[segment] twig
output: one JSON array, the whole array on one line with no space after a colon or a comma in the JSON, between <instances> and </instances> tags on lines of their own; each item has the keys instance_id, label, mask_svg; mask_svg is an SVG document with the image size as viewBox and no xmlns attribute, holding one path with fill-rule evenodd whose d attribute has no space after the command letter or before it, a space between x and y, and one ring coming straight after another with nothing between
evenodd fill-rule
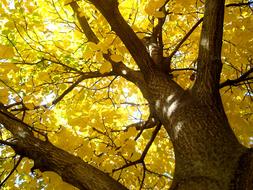
<instances>
[{"instance_id":1,"label":"twig","mask_svg":"<svg viewBox=\"0 0 253 190\"><path fill-rule=\"evenodd\" d=\"M113 172L124 169L131 166L142 163L144 163L144 160L148 152L148 151L155 139L155 138L157 135L161 127L161 123L160 122L153 132L152 136L146 146L140 158L137 160L133 162L130 162L119 168L113 170Z\"/></svg>"},{"instance_id":2,"label":"twig","mask_svg":"<svg viewBox=\"0 0 253 190\"><path fill-rule=\"evenodd\" d=\"M182 45L188 38L199 25L203 20L203 16L202 18L195 23L195 24L187 33L177 45L171 54L166 58L165 59L165 63L169 63L168 64L170 63L172 58L176 53Z\"/></svg>"},{"instance_id":3,"label":"twig","mask_svg":"<svg viewBox=\"0 0 253 190\"><path fill-rule=\"evenodd\" d=\"M248 1L250 2L246 3L233 3L225 5L225 7L234 7L247 6L251 6L253 3L253 2Z\"/></svg>"},{"instance_id":4,"label":"twig","mask_svg":"<svg viewBox=\"0 0 253 190\"><path fill-rule=\"evenodd\" d=\"M21 155L17 162L14 166L13 168L3 181L0 183L0 187L2 187L6 181L7 181L17 168L21 161L22 161L23 157Z\"/></svg>"},{"instance_id":5,"label":"twig","mask_svg":"<svg viewBox=\"0 0 253 190\"><path fill-rule=\"evenodd\" d=\"M253 79L253 77L248 77L252 72L253 74L253 68L250 69L246 72L242 74L239 78L232 80L229 79L224 82L220 84L219 88L222 88L226 86L234 86L239 83L244 81L251 80Z\"/></svg>"},{"instance_id":6,"label":"twig","mask_svg":"<svg viewBox=\"0 0 253 190\"><path fill-rule=\"evenodd\" d=\"M0 144L2 144L7 145L12 147L14 144L10 142L2 140L0 140Z\"/></svg>"},{"instance_id":7,"label":"twig","mask_svg":"<svg viewBox=\"0 0 253 190\"><path fill-rule=\"evenodd\" d=\"M189 70L187 71L191 70L189 71L195 71L196 73L197 69L193 68L177 68L175 69L170 70L173 72L176 71L184 71Z\"/></svg>"}]
</instances>

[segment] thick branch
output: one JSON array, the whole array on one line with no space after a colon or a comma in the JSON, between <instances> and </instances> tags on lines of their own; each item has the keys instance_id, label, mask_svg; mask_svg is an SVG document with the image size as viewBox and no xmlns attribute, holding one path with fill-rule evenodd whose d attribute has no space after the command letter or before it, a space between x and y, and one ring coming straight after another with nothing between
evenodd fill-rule
<instances>
[{"instance_id":1,"label":"thick branch","mask_svg":"<svg viewBox=\"0 0 253 190\"><path fill-rule=\"evenodd\" d=\"M117 75L121 76L127 80L131 81L132 82L137 86L139 87L143 94L146 99L148 95L148 94L144 79L142 73L138 71L135 71L129 68L123 63L122 62L116 63L110 59L110 51L108 54L104 54L103 57L112 64L114 74ZM83 31L88 40L89 41L97 44L98 42L99 44L99 40L96 35L93 31L84 15L81 18L80 15L79 6L76 1L72 2L71 1L70 5L75 13L76 13L79 23L80 24Z\"/></svg>"},{"instance_id":2,"label":"thick branch","mask_svg":"<svg viewBox=\"0 0 253 190\"><path fill-rule=\"evenodd\" d=\"M81 12L77 9L79 9L79 7L76 1L74 1L70 3L70 5L75 13L76 13L77 18L85 35L90 42L99 43L99 40L95 34L90 27L89 24L84 16L81 17L80 14Z\"/></svg>"},{"instance_id":3,"label":"thick branch","mask_svg":"<svg viewBox=\"0 0 253 190\"><path fill-rule=\"evenodd\" d=\"M0 123L4 125L4 127L12 133L15 139L15 143L12 147L16 153L22 156L27 157L34 160L34 167L31 169L38 169L42 171L53 171L57 173L61 176L63 180L81 189L86 190L119 190L123 189L126 190L126 188L107 174L106 174L94 167L84 162L81 158L74 156L67 152L63 150L56 147L47 141L43 141L39 139L34 137L32 133L27 129L27 124L24 123L5 110L1 106L0 115Z\"/></svg>"},{"instance_id":4,"label":"thick branch","mask_svg":"<svg viewBox=\"0 0 253 190\"><path fill-rule=\"evenodd\" d=\"M193 87L193 92L197 97L201 101L204 103L218 106L220 102L219 91L219 87L220 75L222 67L221 56L222 39L223 31L224 5L224 0L207 0L205 4L205 10L203 22L200 42L199 47L197 75L196 81Z\"/></svg>"},{"instance_id":5,"label":"thick branch","mask_svg":"<svg viewBox=\"0 0 253 190\"><path fill-rule=\"evenodd\" d=\"M101 13L106 19L110 25L112 29L122 41L123 42L137 64L141 70L143 74L145 73L144 77L148 78L152 76L153 72L153 68L152 65L154 65L152 58L149 55L145 47L141 41L137 36L130 26L127 23L124 19L119 11L118 7L118 3L117 0L106 0L108 1L100 0L89 0Z\"/></svg>"},{"instance_id":6,"label":"thick branch","mask_svg":"<svg viewBox=\"0 0 253 190\"><path fill-rule=\"evenodd\" d=\"M164 48L163 39L163 26L166 20L166 16L167 16L165 7L167 3L167 2L158 10L161 11L166 15L164 17L160 18L158 18L158 24L153 28L153 32L151 36L151 40L150 42L157 44L157 55L154 54L153 56L151 55L156 64L159 64L159 66L165 73L169 74L170 70L170 65L165 65L163 61L164 57L163 56L163 46Z\"/></svg>"},{"instance_id":7,"label":"thick branch","mask_svg":"<svg viewBox=\"0 0 253 190\"><path fill-rule=\"evenodd\" d=\"M13 146L14 144L12 142L0 140L0 145L2 145Z\"/></svg>"}]
</instances>

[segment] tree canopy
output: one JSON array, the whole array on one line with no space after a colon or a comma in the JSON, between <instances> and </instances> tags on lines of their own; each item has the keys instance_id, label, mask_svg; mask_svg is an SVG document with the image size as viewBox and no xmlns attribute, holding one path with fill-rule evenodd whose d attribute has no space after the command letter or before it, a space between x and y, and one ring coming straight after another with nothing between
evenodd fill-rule
<instances>
[{"instance_id":1,"label":"tree canopy","mask_svg":"<svg viewBox=\"0 0 253 190\"><path fill-rule=\"evenodd\" d=\"M103 0L76 0L2 0L0 4L0 105L1 109L0 126L0 188L4 190L13 189L77 189L63 181L70 183L73 179L66 180L66 176L52 172L40 165L45 160L32 160L31 153L35 157L36 148L29 153L15 148L15 141L21 137L34 136L28 138L42 153L45 142L45 150L52 145L52 151L62 149L65 156L74 155L73 159L82 159L90 166L97 168L115 179L129 189L169 189L173 180L175 161L174 150L168 134L160 122L154 119L145 93L146 89L143 81L147 80L139 70L146 71L145 67L140 68L138 62L147 50L141 42L142 51L131 44L129 33L134 32L138 41L156 34L165 60L168 64L170 75L183 89L191 89L196 79L199 44L204 43L203 38L200 42L201 28L204 15L205 2L201 0ZM253 142L253 109L252 105L253 91L253 2L242 0L227 0L225 6L221 60L223 64L219 86L221 96L227 117L236 136L244 146L250 147ZM122 17L110 20L111 16L119 14L111 8L116 2ZM124 18L126 25L116 26ZM9 121L13 127L6 127ZM120 34L116 30L124 30Z\"/></svg>"}]
</instances>

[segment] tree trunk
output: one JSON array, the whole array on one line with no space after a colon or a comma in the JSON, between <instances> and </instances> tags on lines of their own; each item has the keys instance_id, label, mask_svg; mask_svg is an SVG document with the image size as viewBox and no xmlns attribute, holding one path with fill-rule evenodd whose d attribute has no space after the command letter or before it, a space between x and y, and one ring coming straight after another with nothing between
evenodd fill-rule
<instances>
[{"instance_id":1,"label":"tree trunk","mask_svg":"<svg viewBox=\"0 0 253 190\"><path fill-rule=\"evenodd\" d=\"M153 106L157 115L162 122L170 137L174 146L176 165L173 183L171 190L196 190L202 189L209 190L229 190L233 184L231 184L235 174L238 165L239 157L247 150L238 141L230 127L224 114L214 107L199 102L190 91L184 91L174 83L170 81L161 73L157 73L156 76L160 76L159 79L155 78L153 82L151 81L149 85L153 100ZM172 86L173 90L168 87Z\"/></svg>"},{"instance_id":2,"label":"tree trunk","mask_svg":"<svg viewBox=\"0 0 253 190\"><path fill-rule=\"evenodd\" d=\"M125 22L118 9L118 2L115 0L90 0L103 15L109 23L114 31L126 46L140 69L141 76L137 71L133 78L140 81L131 81L136 84L142 86L141 89L144 96L150 104L151 112L160 121L167 131L173 144L174 148L176 164L173 182L170 190L242 190L253 189L253 176L252 172L253 166L253 156L252 151L242 146L238 141L229 124L223 109L219 92L219 79L222 66L220 55L222 39L224 0L207 0L201 40L198 61L198 70L197 79L192 90L187 91L182 88L162 71L155 67L152 59L149 55L144 46L128 24ZM0 105L0 122L15 136L15 141L8 143L19 155L25 156L35 161L34 169L39 169L42 171L53 171L57 173L67 182L81 189L98 190L111 190L126 189L124 186L104 173L86 163L81 159L66 152L54 146L47 141L43 141L34 137L28 126L9 113L4 107ZM97 39L93 36L96 42Z\"/></svg>"}]
</instances>

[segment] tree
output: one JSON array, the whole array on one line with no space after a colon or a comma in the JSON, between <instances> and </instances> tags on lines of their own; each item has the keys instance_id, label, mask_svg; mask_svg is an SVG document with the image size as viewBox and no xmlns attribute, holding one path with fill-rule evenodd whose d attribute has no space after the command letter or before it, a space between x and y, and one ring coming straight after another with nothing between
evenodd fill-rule
<instances>
[{"instance_id":1,"label":"tree","mask_svg":"<svg viewBox=\"0 0 253 190\"><path fill-rule=\"evenodd\" d=\"M182 190L234 190L253 189L253 154L250 148L250 138L252 134L252 78L253 67L252 56L253 48L252 1L232 1L225 4L224 0L190 1L162 0L132 1L108 0L67 1L55 0L11 1L2 0L0 10L1 15L0 114L1 189L75 189L73 188L97 190L102 189L114 190L125 189L163 189ZM74 186L69 186L61 181L60 177L66 182Z\"/></svg>"}]
</instances>

